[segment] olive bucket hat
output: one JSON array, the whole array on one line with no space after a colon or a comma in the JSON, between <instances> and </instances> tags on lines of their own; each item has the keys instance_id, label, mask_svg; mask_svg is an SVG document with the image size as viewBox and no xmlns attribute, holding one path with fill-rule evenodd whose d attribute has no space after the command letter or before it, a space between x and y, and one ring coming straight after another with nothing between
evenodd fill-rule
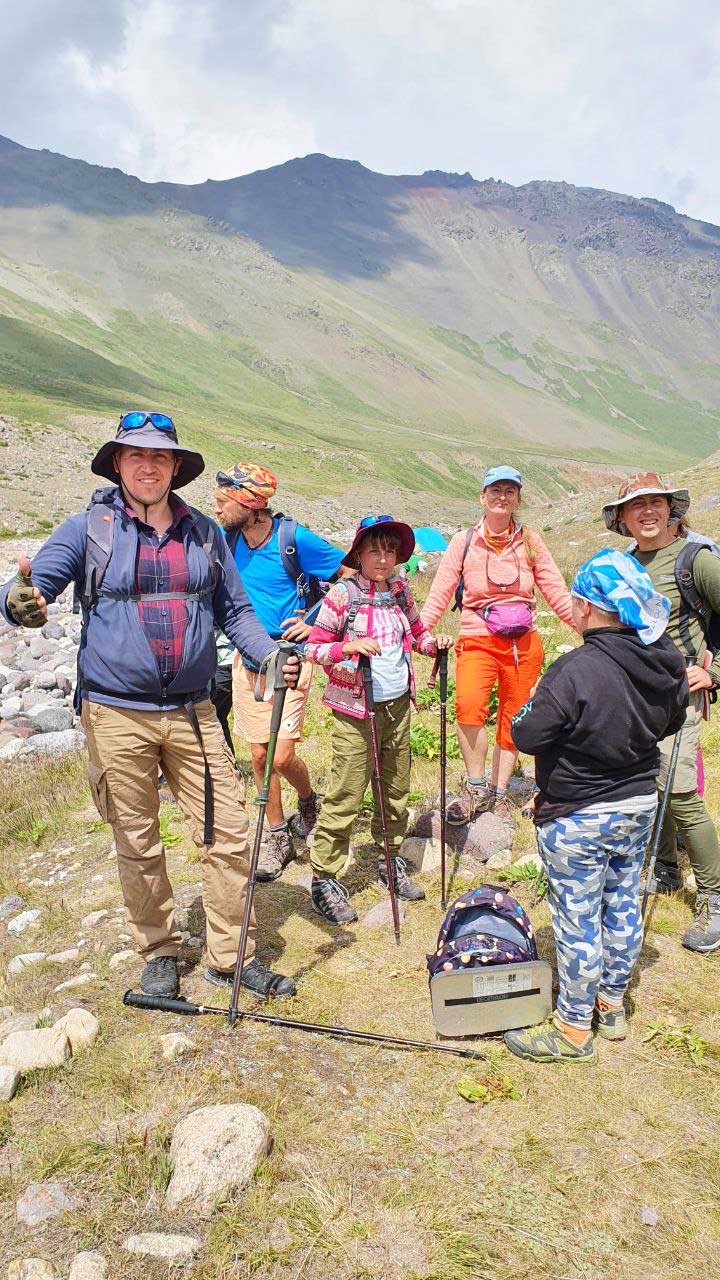
<instances>
[{"instance_id":1,"label":"olive bucket hat","mask_svg":"<svg viewBox=\"0 0 720 1280\"><path fill-rule=\"evenodd\" d=\"M161 413L141 411L132 411L121 415L115 437L101 446L91 464L91 471L117 485L119 477L113 466L113 456L119 447L128 446L140 448L169 450L180 454L180 465L171 485L171 490L179 489L194 480L204 471L205 465L202 455L183 447L179 443L175 426L171 418Z\"/></svg>"},{"instance_id":2,"label":"olive bucket hat","mask_svg":"<svg viewBox=\"0 0 720 1280\"><path fill-rule=\"evenodd\" d=\"M684 488L674 488L666 484L656 472L637 473L622 482L616 499L608 502L602 507L602 515L607 528L611 531L627 537L631 536L621 517L621 511L624 504L638 497L654 495L661 495L668 499L670 505L669 524L678 521L686 514L690 504L690 498L688 490Z\"/></svg>"}]
</instances>

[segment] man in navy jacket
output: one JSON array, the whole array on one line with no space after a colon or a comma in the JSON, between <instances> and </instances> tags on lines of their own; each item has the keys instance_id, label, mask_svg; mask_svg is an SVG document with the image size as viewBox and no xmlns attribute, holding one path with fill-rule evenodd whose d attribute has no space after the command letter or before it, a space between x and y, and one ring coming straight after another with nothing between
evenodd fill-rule
<instances>
[{"instance_id":1,"label":"man in navy jacket","mask_svg":"<svg viewBox=\"0 0 720 1280\"><path fill-rule=\"evenodd\" d=\"M208 693L216 663L214 625L219 626L242 654L263 670L278 649L254 614L221 531L208 518L176 497L176 490L196 478L205 468L202 456L180 446L172 420L162 413L131 412L122 416L115 438L101 446L90 467L113 484L96 494L89 510L66 520L39 550L31 565L23 558L17 576L0 591L0 611L11 624L42 627L48 606L73 581L84 601L84 622L78 658L77 703L88 742L90 787L99 813L113 827L123 896L136 945L146 960L140 987L149 994L174 996L178 992L177 958L180 942L160 832L157 775L159 766L190 824L204 863L204 901L207 920L208 980L218 984L232 981L247 886L247 830L243 784L226 744ZM273 973L254 956L254 919L243 974L244 985L261 994L293 995L294 982ZM297 683L300 662L293 656L283 668L288 686Z\"/></svg>"}]
</instances>

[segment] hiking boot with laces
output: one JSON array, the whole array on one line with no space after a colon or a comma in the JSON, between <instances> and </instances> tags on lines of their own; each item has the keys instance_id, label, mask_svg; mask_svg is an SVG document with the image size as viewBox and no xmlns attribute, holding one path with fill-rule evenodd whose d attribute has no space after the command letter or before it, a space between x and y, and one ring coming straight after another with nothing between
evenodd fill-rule
<instances>
[{"instance_id":1,"label":"hiking boot with laces","mask_svg":"<svg viewBox=\"0 0 720 1280\"><path fill-rule=\"evenodd\" d=\"M140 979L140 987L144 994L173 998L179 994L179 986L177 964L175 957L167 956L160 956L149 960L142 971Z\"/></svg>"},{"instance_id":2,"label":"hiking boot with laces","mask_svg":"<svg viewBox=\"0 0 720 1280\"><path fill-rule=\"evenodd\" d=\"M298 797L298 816L303 838L307 844L311 844L320 813L321 805L320 797L313 790L307 798Z\"/></svg>"},{"instance_id":3,"label":"hiking boot with laces","mask_svg":"<svg viewBox=\"0 0 720 1280\"><path fill-rule=\"evenodd\" d=\"M256 994L268 998L288 998L296 994L296 984L292 978L275 973L257 957L253 957L242 969L241 985ZM210 966L204 975L206 980L216 986L233 985L235 970L224 971Z\"/></svg>"},{"instance_id":4,"label":"hiking boot with laces","mask_svg":"<svg viewBox=\"0 0 720 1280\"><path fill-rule=\"evenodd\" d=\"M581 1045L577 1045L566 1036L551 1016L544 1023L522 1030L505 1032L504 1040L506 1047L517 1056L531 1061L545 1063L589 1063L597 1061L592 1034L588 1034L586 1041Z\"/></svg>"},{"instance_id":5,"label":"hiking boot with laces","mask_svg":"<svg viewBox=\"0 0 720 1280\"><path fill-rule=\"evenodd\" d=\"M677 892L683 888L683 879L681 871L677 864L668 864L656 861L653 874L649 881L648 893L656 895L669 895ZM641 896L645 893L647 881L642 881L640 887Z\"/></svg>"},{"instance_id":6,"label":"hiking boot with laces","mask_svg":"<svg viewBox=\"0 0 720 1280\"><path fill-rule=\"evenodd\" d=\"M461 825L468 824L477 815L488 810L492 805L494 793L488 784L474 785L466 780L462 793L447 807L446 820L452 825Z\"/></svg>"},{"instance_id":7,"label":"hiking boot with laces","mask_svg":"<svg viewBox=\"0 0 720 1280\"><path fill-rule=\"evenodd\" d=\"M606 1009L602 1009L596 1004L593 1016L593 1021L599 1035L607 1040L620 1041L625 1040L627 1033L626 1016L623 1006L611 1006Z\"/></svg>"},{"instance_id":8,"label":"hiking boot with laces","mask_svg":"<svg viewBox=\"0 0 720 1280\"><path fill-rule=\"evenodd\" d=\"M704 954L708 954L720 948L720 893L698 893L696 898L694 922L683 936L682 941L683 946L690 950Z\"/></svg>"},{"instance_id":9,"label":"hiking boot with laces","mask_svg":"<svg viewBox=\"0 0 720 1280\"><path fill-rule=\"evenodd\" d=\"M288 827L286 826L278 830L270 830L266 844L261 846L256 875L256 880L262 882L272 881L281 875L286 865L296 857L294 843Z\"/></svg>"},{"instance_id":10,"label":"hiking boot with laces","mask_svg":"<svg viewBox=\"0 0 720 1280\"><path fill-rule=\"evenodd\" d=\"M425 891L408 876L406 862L401 857L396 857L391 860L393 868L393 886L397 897L409 901L419 901L425 898ZM386 864L384 860L378 862L378 881L386 890L388 887L388 881Z\"/></svg>"},{"instance_id":11,"label":"hiking boot with laces","mask_svg":"<svg viewBox=\"0 0 720 1280\"><path fill-rule=\"evenodd\" d=\"M311 892L311 900L313 908L319 914L329 923L339 925L353 922L358 919L357 913L349 905L349 891L333 877L319 878L313 876Z\"/></svg>"},{"instance_id":12,"label":"hiking boot with laces","mask_svg":"<svg viewBox=\"0 0 720 1280\"><path fill-rule=\"evenodd\" d=\"M513 807L507 795L502 795L496 799L492 810L494 815L503 822L510 823L514 823L514 816Z\"/></svg>"}]
</instances>

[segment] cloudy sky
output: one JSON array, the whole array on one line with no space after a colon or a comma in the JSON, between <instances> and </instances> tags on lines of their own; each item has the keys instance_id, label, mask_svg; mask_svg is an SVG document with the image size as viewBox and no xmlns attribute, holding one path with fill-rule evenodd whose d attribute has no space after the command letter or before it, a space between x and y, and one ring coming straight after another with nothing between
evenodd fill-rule
<instances>
[{"instance_id":1,"label":"cloudy sky","mask_svg":"<svg viewBox=\"0 0 720 1280\"><path fill-rule=\"evenodd\" d=\"M148 180L200 181L230 177L314 151L350 158L383 172L409 173L438 168L520 183L536 178L557 179L667 200L685 212L720 223L720 167L717 162L720 115L720 8L714 0L474 0L0 0L0 45L3 55L0 132L22 143L121 168Z\"/></svg>"}]
</instances>

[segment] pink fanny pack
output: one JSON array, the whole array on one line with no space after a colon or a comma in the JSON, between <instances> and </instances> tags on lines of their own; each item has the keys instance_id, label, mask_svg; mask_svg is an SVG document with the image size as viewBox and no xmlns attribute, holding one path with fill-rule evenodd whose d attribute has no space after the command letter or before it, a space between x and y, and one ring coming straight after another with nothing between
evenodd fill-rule
<instances>
[{"instance_id":1,"label":"pink fanny pack","mask_svg":"<svg viewBox=\"0 0 720 1280\"><path fill-rule=\"evenodd\" d=\"M490 633L511 638L515 638L525 634L533 627L533 615L531 607L525 603L507 603L490 605L483 610L482 616Z\"/></svg>"}]
</instances>

